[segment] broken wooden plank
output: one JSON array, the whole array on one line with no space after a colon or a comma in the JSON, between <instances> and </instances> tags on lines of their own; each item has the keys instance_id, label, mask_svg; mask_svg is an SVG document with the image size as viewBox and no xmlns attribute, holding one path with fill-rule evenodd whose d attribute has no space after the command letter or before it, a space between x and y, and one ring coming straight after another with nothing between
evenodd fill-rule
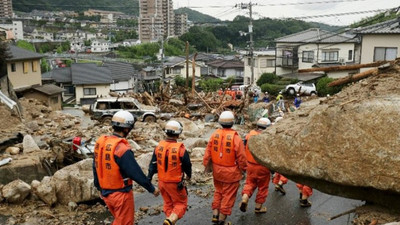
<instances>
[{"instance_id":1,"label":"broken wooden plank","mask_svg":"<svg viewBox=\"0 0 400 225\"><path fill-rule=\"evenodd\" d=\"M330 221L345 215L346 215L354 212L358 209L356 208L349 210L334 216L328 219Z\"/></svg>"},{"instance_id":2,"label":"broken wooden plank","mask_svg":"<svg viewBox=\"0 0 400 225\"><path fill-rule=\"evenodd\" d=\"M376 67L386 63L386 61L380 61L371 63L363 64L351 65L339 66L335 66L318 68L302 69L298 70L299 73L316 72L318 71L323 72L341 71L348 70L356 70L361 68Z\"/></svg>"},{"instance_id":3,"label":"broken wooden plank","mask_svg":"<svg viewBox=\"0 0 400 225\"><path fill-rule=\"evenodd\" d=\"M342 85L360 80L366 78L370 76L375 75L378 73L378 68L374 68L369 70L368 70L358 74L345 77L334 81L328 84L328 87L330 87Z\"/></svg>"}]
</instances>

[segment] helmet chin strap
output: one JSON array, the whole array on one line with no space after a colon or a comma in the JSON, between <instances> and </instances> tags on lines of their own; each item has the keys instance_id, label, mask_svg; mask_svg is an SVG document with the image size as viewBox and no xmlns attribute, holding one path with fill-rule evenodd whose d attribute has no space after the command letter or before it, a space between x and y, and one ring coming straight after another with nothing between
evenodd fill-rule
<instances>
[{"instance_id":1,"label":"helmet chin strap","mask_svg":"<svg viewBox=\"0 0 400 225\"><path fill-rule=\"evenodd\" d=\"M125 128L123 131L123 135L124 133L123 137L126 138L132 129L133 128Z\"/></svg>"}]
</instances>

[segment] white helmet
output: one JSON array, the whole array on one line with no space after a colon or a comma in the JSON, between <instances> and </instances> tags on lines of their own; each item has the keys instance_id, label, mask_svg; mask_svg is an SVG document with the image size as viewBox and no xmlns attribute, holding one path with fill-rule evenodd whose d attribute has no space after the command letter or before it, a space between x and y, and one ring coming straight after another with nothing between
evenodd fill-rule
<instances>
[{"instance_id":1,"label":"white helmet","mask_svg":"<svg viewBox=\"0 0 400 225\"><path fill-rule=\"evenodd\" d=\"M233 126L234 122L234 114L230 111L226 111L222 112L219 118L218 122L222 125L229 126Z\"/></svg>"},{"instance_id":2,"label":"white helmet","mask_svg":"<svg viewBox=\"0 0 400 225\"><path fill-rule=\"evenodd\" d=\"M181 123L177 121L173 120L169 120L165 126L165 130L164 130L166 134L178 135L182 133L183 129L183 127Z\"/></svg>"},{"instance_id":3,"label":"white helmet","mask_svg":"<svg viewBox=\"0 0 400 225\"><path fill-rule=\"evenodd\" d=\"M269 127L271 125L271 121L267 118L260 118L257 122L257 124L256 124L258 127L265 128Z\"/></svg>"},{"instance_id":4,"label":"white helmet","mask_svg":"<svg viewBox=\"0 0 400 225\"><path fill-rule=\"evenodd\" d=\"M135 119L131 113L127 111L123 110L121 110L114 114L114 115L112 118L112 126L118 127L125 128L133 129L135 123Z\"/></svg>"}]
</instances>

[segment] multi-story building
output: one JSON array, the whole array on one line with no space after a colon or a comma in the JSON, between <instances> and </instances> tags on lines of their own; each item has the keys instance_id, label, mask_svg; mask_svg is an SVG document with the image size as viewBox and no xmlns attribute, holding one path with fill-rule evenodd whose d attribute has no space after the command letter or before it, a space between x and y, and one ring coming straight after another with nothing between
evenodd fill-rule
<instances>
[{"instance_id":1,"label":"multi-story building","mask_svg":"<svg viewBox=\"0 0 400 225\"><path fill-rule=\"evenodd\" d=\"M12 1L13 0L0 0L0 18L11 18L13 16Z\"/></svg>"},{"instance_id":2,"label":"multi-story building","mask_svg":"<svg viewBox=\"0 0 400 225\"><path fill-rule=\"evenodd\" d=\"M24 38L23 26L22 21L11 21L6 23L0 22L0 27L13 32L16 40L23 40Z\"/></svg>"},{"instance_id":3,"label":"multi-story building","mask_svg":"<svg viewBox=\"0 0 400 225\"><path fill-rule=\"evenodd\" d=\"M139 35L141 42L152 42L157 41L164 37L169 37L175 35L175 22L174 24L175 17L173 9L173 5L172 0L140 0L139 4L140 4L139 30Z\"/></svg>"},{"instance_id":4,"label":"multi-story building","mask_svg":"<svg viewBox=\"0 0 400 225\"><path fill-rule=\"evenodd\" d=\"M188 19L188 15L185 13L181 13L183 14L175 14L175 34L176 36L180 36L188 32L188 22L187 24Z\"/></svg>"}]
</instances>

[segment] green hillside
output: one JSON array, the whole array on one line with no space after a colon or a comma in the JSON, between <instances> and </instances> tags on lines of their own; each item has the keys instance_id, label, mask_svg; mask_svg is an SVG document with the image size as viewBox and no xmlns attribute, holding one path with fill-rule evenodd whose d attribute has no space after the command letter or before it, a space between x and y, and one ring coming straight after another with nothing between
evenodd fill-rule
<instances>
[{"instance_id":1,"label":"green hillside","mask_svg":"<svg viewBox=\"0 0 400 225\"><path fill-rule=\"evenodd\" d=\"M139 0L84 0L86 1L78 0L71 0L67 1L63 0L13 0L13 9L16 11L29 12L35 9L39 10L43 10L52 11L62 10L83 11L89 9L95 9L113 11L120 11L128 14L137 15L139 14Z\"/></svg>"},{"instance_id":2,"label":"green hillside","mask_svg":"<svg viewBox=\"0 0 400 225\"><path fill-rule=\"evenodd\" d=\"M222 21L218 19L213 17L188 8L184 7L185 8L181 8L174 10L176 14L177 13L187 13L188 15L188 19L193 22L202 23L209 23L218 22Z\"/></svg>"}]
</instances>

